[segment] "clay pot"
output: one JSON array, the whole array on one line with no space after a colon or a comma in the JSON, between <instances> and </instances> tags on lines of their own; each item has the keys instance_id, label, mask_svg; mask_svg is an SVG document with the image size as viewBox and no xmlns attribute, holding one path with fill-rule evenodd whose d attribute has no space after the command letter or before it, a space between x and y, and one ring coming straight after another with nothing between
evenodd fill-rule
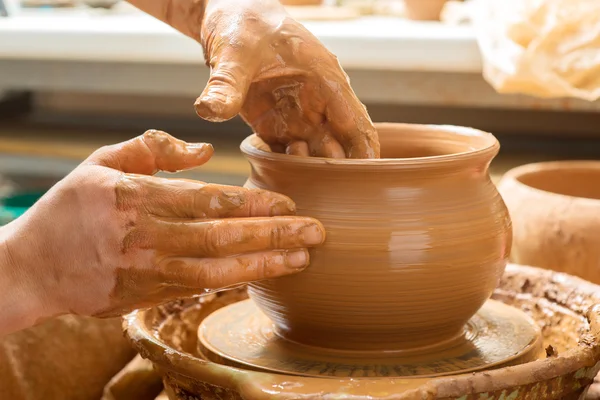
<instances>
[{"instance_id":1,"label":"clay pot","mask_svg":"<svg viewBox=\"0 0 600 400\"><path fill-rule=\"evenodd\" d=\"M507 204L514 223L514 233L511 257L514 261L573 274L600 284L600 161L557 161L531 164L518 167L508 172L499 183L499 189Z\"/></svg>"},{"instance_id":2,"label":"clay pot","mask_svg":"<svg viewBox=\"0 0 600 400\"><path fill-rule=\"evenodd\" d=\"M318 218L327 230L326 244L311 253L311 266L300 274L250 285L249 295L274 323L281 336L300 343L327 348L355 350L389 350L421 347L448 340L460 334L464 325L488 299L502 275L509 254L511 238L510 220L504 204L488 175L488 166L500 148L497 140L489 133L462 127L397 124L377 124L383 158L375 160L338 160L292 156L268 152L259 137L252 136L243 141L241 148L253 168L245 187L267 189L287 195L296 202L298 214Z\"/></svg>"},{"instance_id":3,"label":"clay pot","mask_svg":"<svg viewBox=\"0 0 600 400\"><path fill-rule=\"evenodd\" d=\"M494 295L495 299L525 311L541 326L548 356L525 364L481 372L433 378L429 377L409 379L384 377L346 378L316 378L243 370L203 360L196 351L197 331L201 320L217 308L244 298L238 290L168 304L148 310L137 311L127 316L124 323L127 335L142 356L151 360L164 380L170 400L209 399L318 399L331 400L340 399L369 400L410 399L535 399L539 400L582 399L600 367L600 309L596 305L600 303L600 287L570 276L530 267L509 265Z\"/></svg>"},{"instance_id":4,"label":"clay pot","mask_svg":"<svg viewBox=\"0 0 600 400\"><path fill-rule=\"evenodd\" d=\"M324 0L280 0L280 3L285 6L318 6L322 4Z\"/></svg>"},{"instance_id":5,"label":"clay pot","mask_svg":"<svg viewBox=\"0 0 600 400\"><path fill-rule=\"evenodd\" d=\"M428 20L439 21L441 13L448 0L404 0L407 17L413 20Z\"/></svg>"}]
</instances>

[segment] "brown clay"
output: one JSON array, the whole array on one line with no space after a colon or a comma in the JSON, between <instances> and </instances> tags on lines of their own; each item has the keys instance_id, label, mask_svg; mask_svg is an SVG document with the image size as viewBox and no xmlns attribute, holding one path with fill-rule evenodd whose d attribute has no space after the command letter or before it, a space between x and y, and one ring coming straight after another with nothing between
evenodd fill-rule
<instances>
[{"instance_id":1,"label":"brown clay","mask_svg":"<svg viewBox=\"0 0 600 400\"><path fill-rule=\"evenodd\" d=\"M99 320L94 318L67 315L50 319L39 325L10 334L0 338L0 398L4 400L71 400L97 400L101 397L104 385L135 356L135 352L123 336L120 319Z\"/></svg>"},{"instance_id":2,"label":"brown clay","mask_svg":"<svg viewBox=\"0 0 600 400\"><path fill-rule=\"evenodd\" d=\"M173 299L192 296L254 280L295 273L306 267L309 261L307 248L325 241L325 231L318 221L305 217L294 216L295 208L293 201L283 195L188 180L167 179L150 176L160 170L171 172L197 167L208 161L213 151L211 145L186 143L160 131L150 131L129 141L99 149L47 193L21 217L0 229L0 276L8 279L0 279L0 336L32 325L52 316L67 314L102 316L117 316L137 308L153 306Z\"/></svg>"},{"instance_id":3,"label":"brown clay","mask_svg":"<svg viewBox=\"0 0 600 400\"><path fill-rule=\"evenodd\" d=\"M356 400L479 399L581 399L600 367L600 287L571 276L524 266L509 265L492 298L521 309L532 317L541 328L545 348L554 348L552 355L524 364L493 370L446 377L417 379L395 378L365 378L361 379L309 378L243 370L205 361L196 353L198 324L216 309L245 298L243 290L239 289L198 299L180 301L145 311L137 311L127 316L124 323L128 336L143 357L151 359L162 375L171 400L204 398L239 399L336 399L343 398Z\"/></svg>"},{"instance_id":4,"label":"brown clay","mask_svg":"<svg viewBox=\"0 0 600 400\"><path fill-rule=\"evenodd\" d=\"M540 331L536 323L523 312L500 302L488 300L475 316L471 318L460 335L432 346L400 351L350 351L308 346L285 340L275 333L273 323L261 312L253 301L245 300L228 306L214 312L202 321L198 330L199 352L208 360L244 369L261 370L292 375L341 378L390 377L428 377L452 375L519 364L535 360L544 351Z\"/></svg>"},{"instance_id":5,"label":"brown clay","mask_svg":"<svg viewBox=\"0 0 600 400\"><path fill-rule=\"evenodd\" d=\"M162 392L163 388L162 380L160 376L155 370L151 362L137 355L131 362L116 375L111 380L104 388L103 395L101 400L153 400Z\"/></svg>"},{"instance_id":6,"label":"brown clay","mask_svg":"<svg viewBox=\"0 0 600 400\"><path fill-rule=\"evenodd\" d=\"M445 4L449 0L404 0L405 4L406 12L409 19L416 20L429 20L436 21L440 20L440 15L442 11Z\"/></svg>"},{"instance_id":7,"label":"brown clay","mask_svg":"<svg viewBox=\"0 0 600 400\"><path fill-rule=\"evenodd\" d=\"M282 5L287 6L317 6L322 4L324 0L279 0Z\"/></svg>"},{"instance_id":8,"label":"brown clay","mask_svg":"<svg viewBox=\"0 0 600 400\"><path fill-rule=\"evenodd\" d=\"M306 28L290 17L279 0L131 0L135 6L172 26L202 44L207 65L211 67L211 76L203 92L193 104L199 117L215 122L225 121L239 114L262 139L280 152L335 158L379 158L379 145L376 131L366 109L356 96L337 58ZM317 4L319 0L304 0L302 4ZM300 0L285 0L295 4Z\"/></svg>"},{"instance_id":9,"label":"brown clay","mask_svg":"<svg viewBox=\"0 0 600 400\"><path fill-rule=\"evenodd\" d=\"M377 124L383 158L376 160L336 160L271 153L261 149L260 139L252 135L240 146L253 167L245 187L273 190L295 199L298 215L311 216L321 221L327 230L327 239L324 245L311 253L311 266L299 275L249 285L250 296L276 325L279 334L293 341L320 347L359 350L397 350L431 345L458 335L465 324L490 296L502 274L510 248L510 221L506 208L488 175L488 166L500 146L491 134L468 128L396 124Z\"/></svg>"},{"instance_id":10,"label":"brown clay","mask_svg":"<svg viewBox=\"0 0 600 400\"><path fill-rule=\"evenodd\" d=\"M508 207L513 220L514 228L513 245L511 255L513 261L569 273L600 284L600 161L558 161L532 164L518 167L508 172L499 183L499 189Z\"/></svg>"}]
</instances>

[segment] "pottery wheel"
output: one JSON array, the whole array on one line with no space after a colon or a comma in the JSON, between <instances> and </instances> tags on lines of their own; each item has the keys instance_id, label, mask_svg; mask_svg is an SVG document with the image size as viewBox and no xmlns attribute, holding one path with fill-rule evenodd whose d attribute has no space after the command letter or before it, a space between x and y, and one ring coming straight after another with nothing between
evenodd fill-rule
<instances>
[{"instance_id":1,"label":"pottery wheel","mask_svg":"<svg viewBox=\"0 0 600 400\"><path fill-rule=\"evenodd\" d=\"M360 377L389 376L426 377L447 375L519 364L536 359L543 350L540 329L524 312L490 299L468 323L462 335L442 344L421 349L383 352L340 351L313 347L285 340L276 334L274 325L257 307L250 299L220 309L205 318L198 329L199 349L204 357L212 361L237 367L271 371L294 375L328 377Z\"/></svg>"}]
</instances>

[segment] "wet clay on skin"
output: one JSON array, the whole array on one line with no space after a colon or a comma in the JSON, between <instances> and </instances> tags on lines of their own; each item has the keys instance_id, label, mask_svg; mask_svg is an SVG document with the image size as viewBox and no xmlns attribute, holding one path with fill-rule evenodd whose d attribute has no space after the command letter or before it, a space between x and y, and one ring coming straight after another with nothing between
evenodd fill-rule
<instances>
[{"instance_id":1,"label":"wet clay on skin","mask_svg":"<svg viewBox=\"0 0 600 400\"><path fill-rule=\"evenodd\" d=\"M600 288L579 279L529 267L509 265L493 297L528 314L542 329L544 348L554 350L535 361L495 370L446 377L417 379L391 378L338 379L291 376L237 369L202 360L197 351L197 329L200 322L217 309L246 298L245 291L240 289L198 299L175 302L152 310L136 312L126 317L125 324L129 338L144 357L152 360L162 373L169 388L181 399L197 396L226 396L233 399L325 399L402 399L501 398L526 399L579 398L598 372L600 359L600 312L595 305L600 303Z\"/></svg>"},{"instance_id":2,"label":"wet clay on skin","mask_svg":"<svg viewBox=\"0 0 600 400\"><path fill-rule=\"evenodd\" d=\"M144 135L123 143L99 149L52 189L22 217L12 223L10 240L6 239L6 246L10 246L14 270L22 271L22 293L35 304L40 303L34 314L39 320L64 313L98 316L115 316L142 307L147 307L177 298L186 297L243 283L298 272L307 266L309 259L307 248L321 244L325 239L324 229L319 222L311 218L294 216L296 205L287 197L274 193L194 181L151 177L158 171L173 172L197 167L209 160L213 152L211 145L185 143L163 132L149 130ZM22 319L7 328L18 330Z\"/></svg>"},{"instance_id":3,"label":"wet clay on skin","mask_svg":"<svg viewBox=\"0 0 600 400\"><path fill-rule=\"evenodd\" d=\"M321 42L298 22L290 18L278 0L157 0L130 0L132 4L200 42L203 46L206 62L211 68L211 76L205 89L196 101L195 106L198 116L214 122L226 121L239 114L265 142L272 146L273 151L299 155L335 158L378 158L380 153L377 132L366 110L350 86L349 80L335 56L326 49Z\"/></svg>"},{"instance_id":4,"label":"wet clay on skin","mask_svg":"<svg viewBox=\"0 0 600 400\"><path fill-rule=\"evenodd\" d=\"M278 334L294 342L330 349L361 351L387 351L413 349L446 341L460 334L466 323L489 298L503 272L510 249L511 235L508 212L488 175L488 166L500 147L491 134L467 128L392 124L377 124L383 158L378 160L334 160L287 156L259 150L260 140L255 135L243 141L242 150L253 167L245 187L273 190L295 200L298 215L311 216L322 222L329 236L325 244L311 252L311 266L301 274L249 285L249 295L275 324Z\"/></svg>"},{"instance_id":5,"label":"wet clay on skin","mask_svg":"<svg viewBox=\"0 0 600 400\"><path fill-rule=\"evenodd\" d=\"M150 262L147 266L133 264L116 268L116 282L110 296L114 305L98 314L103 316L122 313L133 307L143 307L181 297L188 297L203 291L218 289L258 278L263 279L279 275L282 268L292 270L305 268L309 260L305 247L321 244L324 239L323 227L315 220L285 215L294 213L295 205L288 197L262 190L251 191L238 187L211 184L195 181L158 178L139 174L124 173L115 186L116 209L128 217L124 223L125 233L121 246L122 258L140 261L139 252L149 252ZM174 172L182 168L176 163L188 163L190 158L198 155L189 152L189 145L163 133L152 132L143 139L152 154L157 167L140 172L149 174L160 170Z\"/></svg>"}]
</instances>

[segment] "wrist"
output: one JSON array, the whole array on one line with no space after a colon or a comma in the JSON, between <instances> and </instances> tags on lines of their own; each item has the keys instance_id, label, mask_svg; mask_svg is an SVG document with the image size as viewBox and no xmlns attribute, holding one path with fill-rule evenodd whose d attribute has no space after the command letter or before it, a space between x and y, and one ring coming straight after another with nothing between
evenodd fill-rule
<instances>
[{"instance_id":1,"label":"wrist","mask_svg":"<svg viewBox=\"0 0 600 400\"><path fill-rule=\"evenodd\" d=\"M4 335L24 329L34 325L45 317L43 311L42 304L28 274L28 268L22 262L12 242L15 236L17 221L14 221L7 225L0 227L0 338Z\"/></svg>"},{"instance_id":2,"label":"wrist","mask_svg":"<svg viewBox=\"0 0 600 400\"><path fill-rule=\"evenodd\" d=\"M137 8L167 24L187 36L197 41L200 41L200 31L205 8L207 0L128 0L128 2Z\"/></svg>"},{"instance_id":3,"label":"wrist","mask_svg":"<svg viewBox=\"0 0 600 400\"><path fill-rule=\"evenodd\" d=\"M206 7L208 0L173 0L174 3L182 3L181 9L185 11L182 13L181 24L180 22L181 28L172 24L173 27L185 35L199 42L202 39L200 34Z\"/></svg>"}]
</instances>

